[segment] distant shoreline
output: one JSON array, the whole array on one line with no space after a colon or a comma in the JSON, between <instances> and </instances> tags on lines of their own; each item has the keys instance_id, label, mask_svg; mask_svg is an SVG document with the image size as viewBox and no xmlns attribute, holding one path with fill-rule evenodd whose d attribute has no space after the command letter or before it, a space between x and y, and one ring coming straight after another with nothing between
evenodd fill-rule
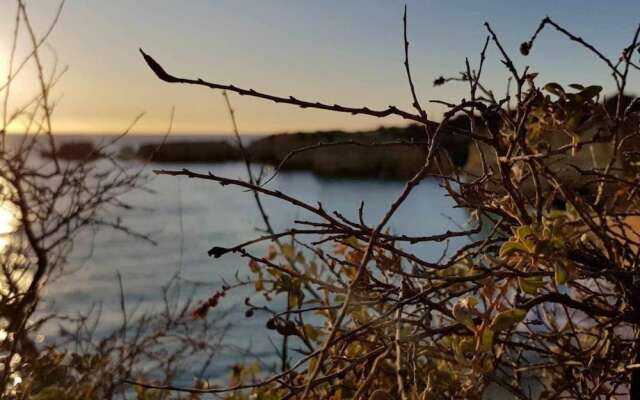
<instances>
[{"instance_id":1,"label":"distant shoreline","mask_svg":"<svg viewBox=\"0 0 640 400\"><path fill-rule=\"evenodd\" d=\"M322 176L366 177L383 178L406 178L412 176L420 167L424 160L425 129L417 124L404 127L383 127L369 131L349 132L340 130L244 136L247 155L252 162L276 166L291 170L307 170ZM132 135L120 145L119 155L123 158L144 160L156 163L217 163L243 160L243 155L236 146L231 135L219 136L196 135L190 136L170 135L163 144L164 135ZM60 135L63 140L58 150L58 156L69 160L100 157L97 151L91 152L92 146L98 146L94 138L81 135ZM464 165L468 156L468 140L458 135L445 135L441 144L452 162L443 162L444 173L449 173L455 168ZM286 159L289 153L309 146L314 147ZM103 142L118 135L101 136ZM391 142L393 146L380 146Z\"/></svg>"}]
</instances>

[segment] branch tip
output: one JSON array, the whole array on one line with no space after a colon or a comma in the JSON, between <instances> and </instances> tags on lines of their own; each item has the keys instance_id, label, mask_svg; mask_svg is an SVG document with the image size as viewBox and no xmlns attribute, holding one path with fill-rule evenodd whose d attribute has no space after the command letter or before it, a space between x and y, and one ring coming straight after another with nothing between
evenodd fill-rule
<instances>
[{"instance_id":1,"label":"branch tip","mask_svg":"<svg viewBox=\"0 0 640 400\"><path fill-rule=\"evenodd\" d=\"M168 82L172 83L181 81L179 79L167 73L162 66L151 57L151 56L144 52L141 47L139 50L150 69L154 72L159 79Z\"/></svg>"}]
</instances>

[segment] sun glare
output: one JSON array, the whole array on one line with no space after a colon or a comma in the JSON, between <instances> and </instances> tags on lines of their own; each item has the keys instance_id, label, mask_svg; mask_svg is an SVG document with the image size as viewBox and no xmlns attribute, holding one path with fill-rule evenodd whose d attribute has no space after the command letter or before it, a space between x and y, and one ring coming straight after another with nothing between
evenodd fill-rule
<instances>
[{"instance_id":1,"label":"sun glare","mask_svg":"<svg viewBox=\"0 0 640 400\"><path fill-rule=\"evenodd\" d=\"M14 214L10 209L10 208L6 206L0 205L0 235L8 234L15 230L15 226L16 220Z\"/></svg>"},{"instance_id":2,"label":"sun glare","mask_svg":"<svg viewBox=\"0 0 640 400\"><path fill-rule=\"evenodd\" d=\"M16 219L14 214L8 206L4 205L0 205L0 254L7 247L10 242L9 234L15 231L16 225Z\"/></svg>"}]
</instances>

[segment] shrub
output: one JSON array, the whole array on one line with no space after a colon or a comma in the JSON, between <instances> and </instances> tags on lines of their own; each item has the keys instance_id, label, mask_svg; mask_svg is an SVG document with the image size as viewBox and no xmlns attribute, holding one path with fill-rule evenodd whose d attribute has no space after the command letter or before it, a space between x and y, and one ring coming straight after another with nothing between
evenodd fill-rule
<instances>
[{"instance_id":1,"label":"shrub","mask_svg":"<svg viewBox=\"0 0 640 400\"><path fill-rule=\"evenodd\" d=\"M616 86L613 111L603 103L602 86L541 84L542 77L528 68L518 68L488 23L488 35L475 68L468 60L459 77L436 79L436 85L458 82L469 86L469 98L455 103L439 102L449 108L440 123L430 121L414 89L408 57L405 14L405 64L414 111L406 111L394 106L383 109L326 104L171 75L148 54L142 53L151 70L163 81L222 90L304 108L381 117L395 115L423 125L426 142L424 163L376 224L365 221L365 204L361 205L356 220L273 189L259 180L244 181L191 170L160 170L159 174L184 176L252 190L255 196L270 196L291 204L314 216L283 232L273 232L238 245L218 244L208 252L216 259L232 252L246 257L255 280L255 291L270 299L285 295L287 307L282 311L246 301L248 317L257 311L271 314L266 327L301 345L300 357L287 361L282 373L258 378L239 367L229 388L163 388L191 392L229 393L229 398L359 398L384 399L480 398L490 386L500 387L518 398L609 398L619 395L640 396L640 324L638 171L637 167L638 109L636 99L625 105L625 93L631 72L637 71L638 30L616 61L549 18L543 19L533 36L519 48L524 56L536 51L535 40L546 29L553 29L590 53L609 68ZM471 139L476 164L465 173L434 174L458 206L470 211L470 228L423 237L392 233L386 228L392 216L432 168L447 161L438 149L444 135L460 135ZM483 84L482 75L486 51L490 43L497 48L513 89L502 98ZM411 252L410 244L445 241L457 237L469 237L468 243L439 260L422 259ZM266 255L251 253L251 244L278 240ZM461 115L468 119L468 125L450 125L451 119Z\"/></svg>"}]
</instances>

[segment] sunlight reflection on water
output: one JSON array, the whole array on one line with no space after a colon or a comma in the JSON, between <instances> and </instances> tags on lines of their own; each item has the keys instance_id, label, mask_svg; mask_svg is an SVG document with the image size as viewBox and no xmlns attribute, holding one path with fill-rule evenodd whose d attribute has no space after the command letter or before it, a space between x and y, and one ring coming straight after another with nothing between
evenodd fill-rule
<instances>
[{"instance_id":1,"label":"sunlight reflection on water","mask_svg":"<svg viewBox=\"0 0 640 400\"><path fill-rule=\"evenodd\" d=\"M7 280L13 279L15 271L8 265L12 265L16 257L9 248L11 243L11 236L16 232L18 225L18 221L16 215L16 207L6 202L0 202L0 253L3 271L4 269L3 277L0 281L0 295L5 296L11 295L10 291L12 286ZM3 368L0 371L1 373L7 365L5 358L11 357L8 364L9 370L10 385L7 393L12 393L13 388L22 382L22 376L16 370L19 368L22 358L19 353L15 353L3 351L0 355L0 364ZM6 329L9 320L0 317L0 344L7 344L14 340L12 335ZM14 283L20 287L25 280L26 274L22 273ZM6 271L10 271L8 278Z\"/></svg>"},{"instance_id":2,"label":"sunlight reflection on water","mask_svg":"<svg viewBox=\"0 0 640 400\"><path fill-rule=\"evenodd\" d=\"M2 268L2 273L0 276L0 295L5 296L9 295L11 291L26 289L31 279L31 270L18 267L26 264L27 259L25 255L21 250L17 233L19 229L19 224L17 207L10 203L5 201L0 203L0 260Z\"/></svg>"}]
</instances>

